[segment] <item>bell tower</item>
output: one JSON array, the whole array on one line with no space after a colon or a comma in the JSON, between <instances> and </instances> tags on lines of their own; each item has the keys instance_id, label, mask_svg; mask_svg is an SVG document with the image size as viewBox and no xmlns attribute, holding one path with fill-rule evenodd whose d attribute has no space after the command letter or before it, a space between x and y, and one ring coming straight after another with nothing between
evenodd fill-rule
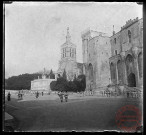
<instances>
[{"instance_id":1,"label":"bell tower","mask_svg":"<svg viewBox=\"0 0 146 135\"><path fill-rule=\"evenodd\" d=\"M71 60L76 61L76 46L72 43L71 42L71 37L69 31L69 27L67 27L67 30L66 41L61 47L61 60L64 60L62 61L67 60Z\"/></svg>"},{"instance_id":2,"label":"bell tower","mask_svg":"<svg viewBox=\"0 0 146 135\"><path fill-rule=\"evenodd\" d=\"M72 75L73 77L75 73L76 75L77 70L76 57L76 45L71 42L71 35L70 37L69 27L67 27L66 39L65 43L61 45L61 60L59 62L59 66L58 73L62 75L64 70L66 71L67 78L71 78L68 80L72 80Z\"/></svg>"}]
</instances>

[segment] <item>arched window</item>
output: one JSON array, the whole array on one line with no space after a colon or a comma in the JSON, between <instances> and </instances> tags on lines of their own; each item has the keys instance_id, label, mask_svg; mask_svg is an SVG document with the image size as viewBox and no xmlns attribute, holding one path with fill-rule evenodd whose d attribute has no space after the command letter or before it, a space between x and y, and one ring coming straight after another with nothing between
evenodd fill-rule
<instances>
[{"instance_id":1,"label":"arched window","mask_svg":"<svg viewBox=\"0 0 146 135\"><path fill-rule=\"evenodd\" d=\"M118 75L118 81L121 82L122 82L122 64L120 60L117 62Z\"/></svg>"},{"instance_id":2,"label":"arched window","mask_svg":"<svg viewBox=\"0 0 146 135\"><path fill-rule=\"evenodd\" d=\"M133 59L132 55L128 54L126 58L126 66L127 74L128 86L131 87L136 87L136 81L134 69L134 62L133 64L134 60L134 57Z\"/></svg>"},{"instance_id":3,"label":"arched window","mask_svg":"<svg viewBox=\"0 0 146 135\"><path fill-rule=\"evenodd\" d=\"M128 76L131 72L134 73L134 70L133 59L132 55L128 54L126 58L126 64L127 74Z\"/></svg>"},{"instance_id":4,"label":"arched window","mask_svg":"<svg viewBox=\"0 0 146 135\"><path fill-rule=\"evenodd\" d=\"M89 80L93 80L93 67L91 63L89 65Z\"/></svg>"},{"instance_id":5,"label":"arched window","mask_svg":"<svg viewBox=\"0 0 146 135\"><path fill-rule=\"evenodd\" d=\"M131 43L131 32L132 31L128 30L128 35L129 43Z\"/></svg>"},{"instance_id":6,"label":"arched window","mask_svg":"<svg viewBox=\"0 0 146 135\"><path fill-rule=\"evenodd\" d=\"M112 82L114 82L112 81L116 79L116 69L113 63L110 64L111 77Z\"/></svg>"},{"instance_id":7,"label":"arched window","mask_svg":"<svg viewBox=\"0 0 146 135\"><path fill-rule=\"evenodd\" d=\"M116 45L116 38L114 38L114 42Z\"/></svg>"}]
</instances>

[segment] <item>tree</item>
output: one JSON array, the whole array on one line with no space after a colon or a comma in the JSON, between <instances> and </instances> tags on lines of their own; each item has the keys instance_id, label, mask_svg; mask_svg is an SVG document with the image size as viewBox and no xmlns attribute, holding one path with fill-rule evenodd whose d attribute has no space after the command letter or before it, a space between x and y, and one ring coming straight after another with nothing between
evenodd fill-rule
<instances>
[{"instance_id":1,"label":"tree","mask_svg":"<svg viewBox=\"0 0 146 135\"><path fill-rule=\"evenodd\" d=\"M41 77L41 74L35 73L33 74L24 74L16 76L13 76L5 80L5 81L7 85L5 85L5 89L14 90L29 89L31 88L31 81L38 78L38 76Z\"/></svg>"},{"instance_id":2,"label":"tree","mask_svg":"<svg viewBox=\"0 0 146 135\"><path fill-rule=\"evenodd\" d=\"M77 87L77 91L81 92L79 91L85 91L86 85L86 79L85 75L79 75L75 81L74 79L74 83L75 83Z\"/></svg>"},{"instance_id":3,"label":"tree","mask_svg":"<svg viewBox=\"0 0 146 135\"><path fill-rule=\"evenodd\" d=\"M57 81L53 81L50 83L50 87L52 91L56 91L56 90L55 87L56 89L55 85L56 87Z\"/></svg>"},{"instance_id":4,"label":"tree","mask_svg":"<svg viewBox=\"0 0 146 135\"><path fill-rule=\"evenodd\" d=\"M67 79L66 72L64 68L64 71L62 76L66 81Z\"/></svg>"},{"instance_id":5,"label":"tree","mask_svg":"<svg viewBox=\"0 0 146 135\"><path fill-rule=\"evenodd\" d=\"M63 77L61 77L57 78L57 81L52 81L50 84L50 86L51 90L60 91L68 91L72 92L70 91L75 92L79 91L77 92L85 91L86 85L85 75L81 75L79 76L78 77L73 80L75 81L68 81Z\"/></svg>"},{"instance_id":6,"label":"tree","mask_svg":"<svg viewBox=\"0 0 146 135\"><path fill-rule=\"evenodd\" d=\"M64 77L60 77L56 79L58 80L56 81L54 81L50 83L50 86L51 90L60 91L68 91L69 88L68 81L63 78Z\"/></svg>"},{"instance_id":7,"label":"tree","mask_svg":"<svg viewBox=\"0 0 146 135\"><path fill-rule=\"evenodd\" d=\"M68 83L69 87L68 91L73 92L77 92L77 88L76 84L72 81L69 81Z\"/></svg>"},{"instance_id":8,"label":"tree","mask_svg":"<svg viewBox=\"0 0 146 135\"><path fill-rule=\"evenodd\" d=\"M50 77L50 79L55 79L55 76L52 70L52 68L49 75Z\"/></svg>"}]
</instances>

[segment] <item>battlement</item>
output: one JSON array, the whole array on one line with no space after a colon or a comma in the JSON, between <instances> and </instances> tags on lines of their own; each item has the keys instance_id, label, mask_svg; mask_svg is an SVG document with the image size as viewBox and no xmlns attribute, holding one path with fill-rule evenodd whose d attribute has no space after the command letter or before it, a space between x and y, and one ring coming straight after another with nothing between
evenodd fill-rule
<instances>
[{"instance_id":1,"label":"battlement","mask_svg":"<svg viewBox=\"0 0 146 135\"><path fill-rule=\"evenodd\" d=\"M81 36L82 38L88 34L90 33L90 27L87 28L87 29L82 32L81 31Z\"/></svg>"},{"instance_id":2,"label":"battlement","mask_svg":"<svg viewBox=\"0 0 146 135\"><path fill-rule=\"evenodd\" d=\"M132 20L131 19L125 22L127 23L122 27L121 26L121 30L122 30L130 26L136 22L138 21L138 17Z\"/></svg>"},{"instance_id":3,"label":"battlement","mask_svg":"<svg viewBox=\"0 0 146 135\"><path fill-rule=\"evenodd\" d=\"M86 29L86 30L81 33L82 40L84 37L91 35L90 36L90 38L93 38L97 36L109 36L105 33L92 30L89 28Z\"/></svg>"}]
</instances>

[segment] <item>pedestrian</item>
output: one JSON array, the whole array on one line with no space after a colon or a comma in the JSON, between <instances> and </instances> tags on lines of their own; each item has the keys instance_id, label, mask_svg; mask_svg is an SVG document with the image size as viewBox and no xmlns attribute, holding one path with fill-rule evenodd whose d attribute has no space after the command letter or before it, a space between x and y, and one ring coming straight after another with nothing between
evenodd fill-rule
<instances>
[{"instance_id":1,"label":"pedestrian","mask_svg":"<svg viewBox=\"0 0 146 135\"><path fill-rule=\"evenodd\" d=\"M109 90L109 98L111 94L111 93Z\"/></svg>"},{"instance_id":2,"label":"pedestrian","mask_svg":"<svg viewBox=\"0 0 146 135\"><path fill-rule=\"evenodd\" d=\"M43 93L42 91L42 95L43 97Z\"/></svg>"},{"instance_id":3,"label":"pedestrian","mask_svg":"<svg viewBox=\"0 0 146 135\"><path fill-rule=\"evenodd\" d=\"M63 92L61 90L60 97L61 102L63 102Z\"/></svg>"},{"instance_id":4,"label":"pedestrian","mask_svg":"<svg viewBox=\"0 0 146 135\"><path fill-rule=\"evenodd\" d=\"M129 92L127 92L127 98L129 98Z\"/></svg>"},{"instance_id":5,"label":"pedestrian","mask_svg":"<svg viewBox=\"0 0 146 135\"><path fill-rule=\"evenodd\" d=\"M18 100L20 100L20 92L19 90L18 96Z\"/></svg>"},{"instance_id":6,"label":"pedestrian","mask_svg":"<svg viewBox=\"0 0 146 135\"><path fill-rule=\"evenodd\" d=\"M23 94L21 92L20 97L21 95L21 101L23 98Z\"/></svg>"},{"instance_id":7,"label":"pedestrian","mask_svg":"<svg viewBox=\"0 0 146 135\"><path fill-rule=\"evenodd\" d=\"M64 95L66 103L68 100L68 95L67 90Z\"/></svg>"},{"instance_id":8,"label":"pedestrian","mask_svg":"<svg viewBox=\"0 0 146 135\"><path fill-rule=\"evenodd\" d=\"M11 100L11 96L10 91L7 96L7 100L10 101Z\"/></svg>"},{"instance_id":9,"label":"pedestrian","mask_svg":"<svg viewBox=\"0 0 146 135\"><path fill-rule=\"evenodd\" d=\"M39 96L38 90L36 93L36 98L40 97Z\"/></svg>"}]
</instances>

